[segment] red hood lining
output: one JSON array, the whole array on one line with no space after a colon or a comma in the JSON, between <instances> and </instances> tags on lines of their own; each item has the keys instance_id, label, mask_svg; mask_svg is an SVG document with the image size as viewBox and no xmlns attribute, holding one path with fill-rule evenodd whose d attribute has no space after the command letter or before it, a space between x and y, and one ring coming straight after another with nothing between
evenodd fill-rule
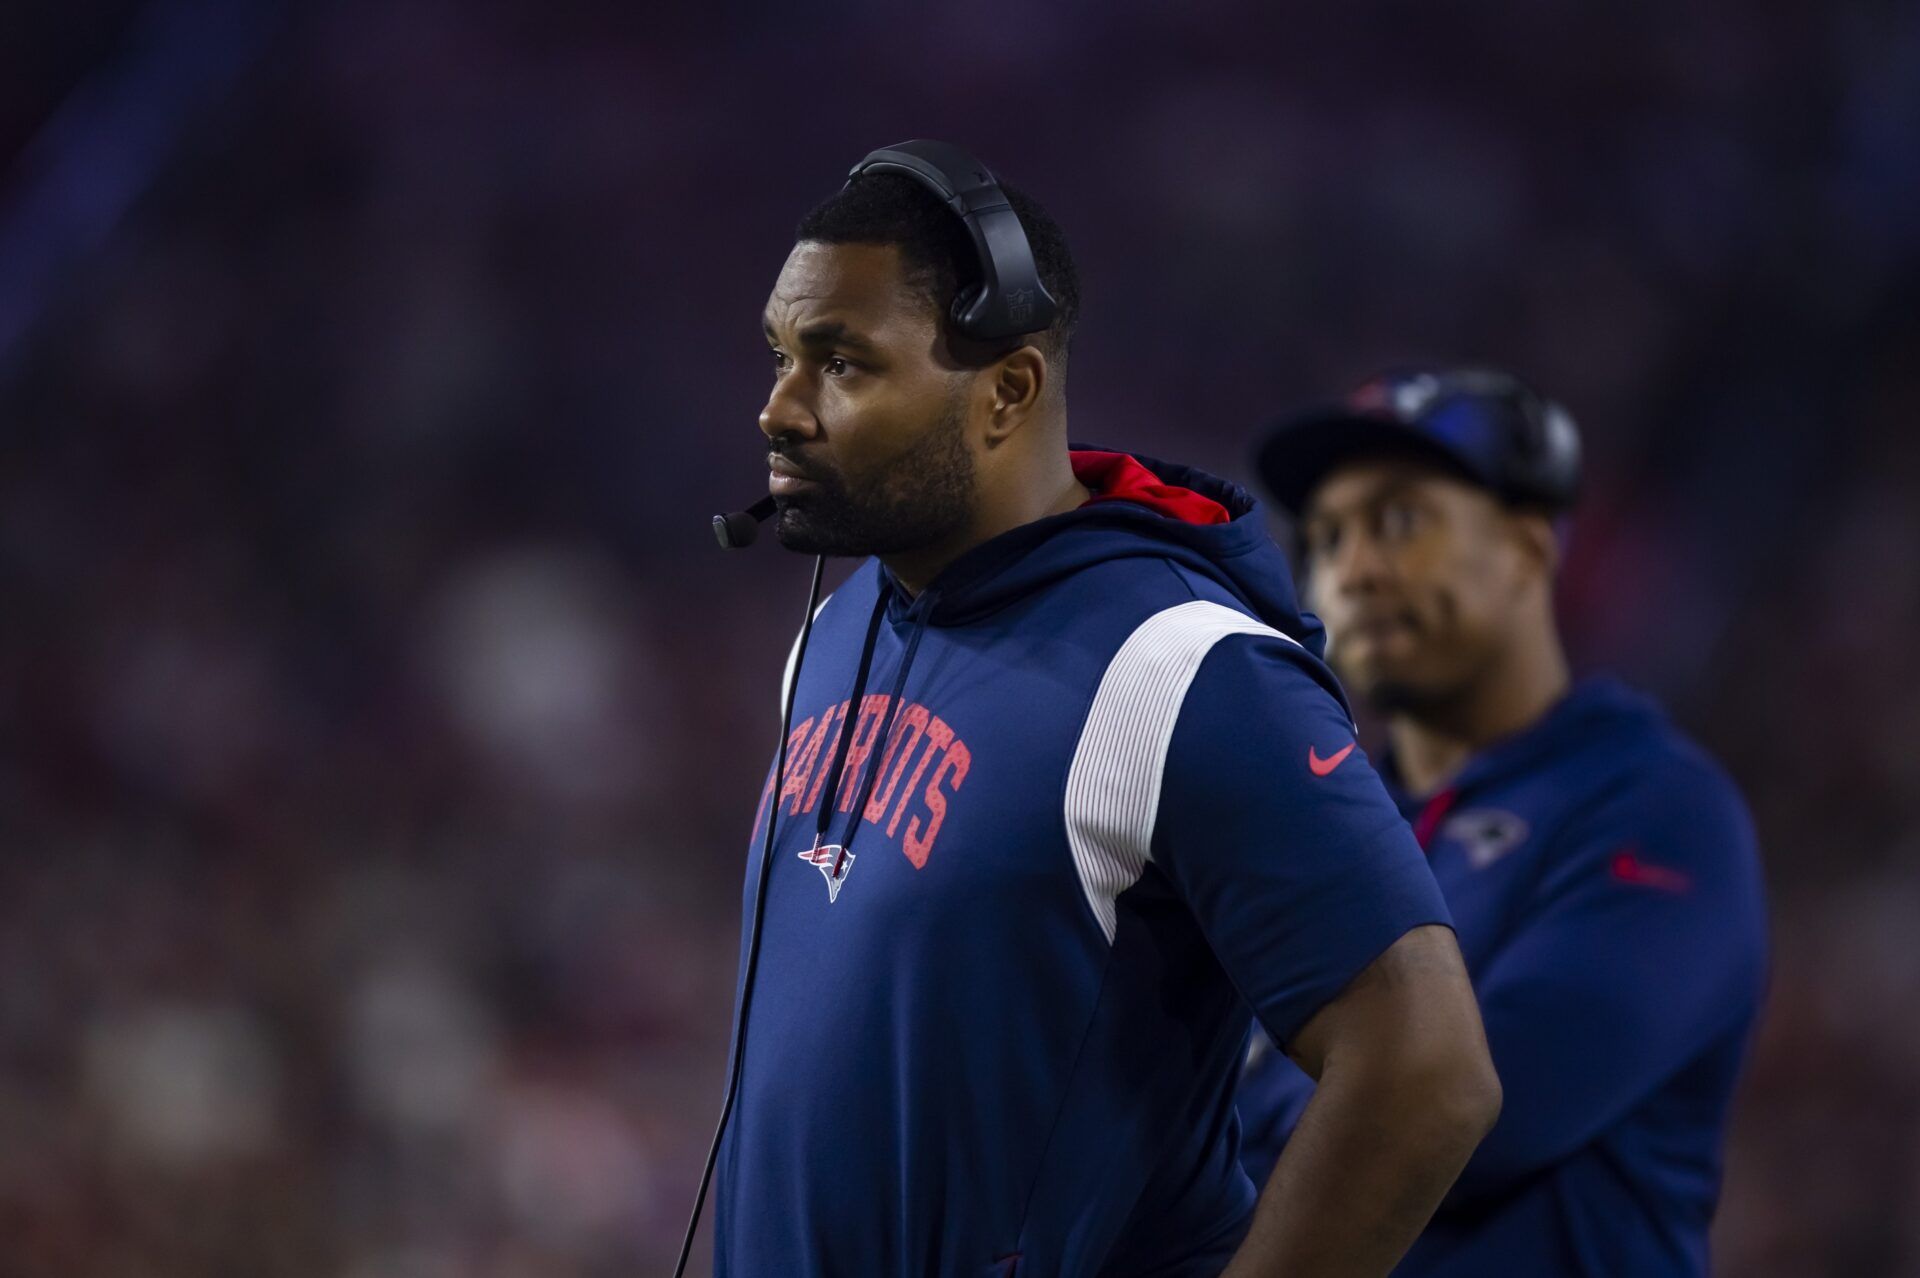
<instances>
[{"instance_id":1,"label":"red hood lining","mask_svg":"<svg viewBox=\"0 0 1920 1278\"><path fill-rule=\"evenodd\" d=\"M1198 525L1225 524L1231 522L1231 514L1221 504L1187 488L1166 483L1131 455L1123 453L1089 450L1070 451L1070 462L1076 478L1092 491L1092 496L1082 506L1108 501L1127 501L1147 508L1161 515Z\"/></svg>"}]
</instances>

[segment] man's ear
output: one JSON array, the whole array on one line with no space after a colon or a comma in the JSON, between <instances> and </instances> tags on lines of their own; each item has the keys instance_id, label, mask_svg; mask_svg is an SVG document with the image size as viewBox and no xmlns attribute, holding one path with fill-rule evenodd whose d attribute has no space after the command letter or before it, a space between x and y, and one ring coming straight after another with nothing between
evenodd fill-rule
<instances>
[{"instance_id":1,"label":"man's ear","mask_svg":"<svg viewBox=\"0 0 1920 1278\"><path fill-rule=\"evenodd\" d=\"M1552 519L1544 513L1526 512L1509 515L1515 535L1528 558L1538 564L1544 579L1550 587L1560 568L1561 549Z\"/></svg>"},{"instance_id":2,"label":"man's ear","mask_svg":"<svg viewBox=\"0 0 1920 1278\"><path fill-rule=\"evenodd\" d=\"M1034 415L1046 391L1050 372L1046 357L1037 346L1028 343L1000 357L987 372L991 396L986 443L991 448L1011 436Z\"/></svg>"}]
</instances>

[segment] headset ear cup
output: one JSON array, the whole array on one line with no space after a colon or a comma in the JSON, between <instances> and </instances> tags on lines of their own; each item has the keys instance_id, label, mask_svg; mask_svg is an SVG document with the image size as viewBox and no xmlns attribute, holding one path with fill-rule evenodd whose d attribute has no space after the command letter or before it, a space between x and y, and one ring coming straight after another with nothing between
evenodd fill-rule
<instances>
[{"instance_id":1,"label":"headset ear cup","mask_svg":"<svg viewBox=\"0 0 1920 1278\"><path fill-rule=\"evenodd\" d=\"M972 284L959 289L954 297L950 310L950 317L956 331L963 335L971 336L970 329L969 313L984 293L984 284Z\"/></svg>"}]
</instances>

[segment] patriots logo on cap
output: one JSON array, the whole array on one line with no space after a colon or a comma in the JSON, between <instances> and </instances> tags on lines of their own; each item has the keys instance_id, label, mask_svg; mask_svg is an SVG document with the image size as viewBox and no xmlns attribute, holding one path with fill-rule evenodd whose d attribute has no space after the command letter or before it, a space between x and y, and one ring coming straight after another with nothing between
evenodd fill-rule
<instances>
[{"instance_id":1,"label":"patriots logo on cap","mask_svg":"<svg viewBox=\"0 0 1920 1278\"><path fill-rule=\"evenodd\" d=\"M815 844L811 848L800 850L798 857L820 869L827 882L830 904L834 903L855 859L855 855L841 845L821 845L817 835Z\"/></svg>"},{"instance_id":2,"label":"patriots logo on cap","mask_svg":"<svg viewBox=\"0 0 1920 1278\"><path fill-rule=\"evenodd\" d=\"M1348 406L1356 411L1373 414L1386 414L1408 421L1418 418L1438 394L1441 388L1438 380L1430 374L1420 374L1412 377L1400 379L1381 378L1364 384L1348 396Z\"/></svg>"}]
</instances>

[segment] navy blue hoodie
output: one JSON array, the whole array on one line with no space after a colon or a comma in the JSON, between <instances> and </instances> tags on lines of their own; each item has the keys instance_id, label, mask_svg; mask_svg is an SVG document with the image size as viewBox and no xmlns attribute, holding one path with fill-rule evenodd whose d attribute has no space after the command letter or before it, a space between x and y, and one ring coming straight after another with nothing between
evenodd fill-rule
<instances>
[{"instance_id":1,"label":"navy blue hoodie","mask_svg":"<svg viewBox=\"0 0 1920 1278\"><path fill-rule=\"evenodd\" d=\"M1475 756L1450 786L1430 797L1392 790L1425 847L1456 921L1505 1096L1503 1114L1396 1275L1443 1278L1514 1274L1537 1278L1698 1278L1708 1272L1708 1230L1718 1191L1727 1113L1761 1002L1767 954L1760 868L1745 806L1730 780L1648 700L1607 677L1578 684L1539 724ZM1287 1058L1265 1052L1250 1065L1241 1100L1249 1172L1267 1174L1314 1086Z\"/></svg>"},{"instance_id":2,"label":"navy blue hoodie","mask_svg":"<svg viewBox=\"0 0 1920 1278\"><path fill-rule=\"evenodd\" d=\"M916 599L870 561L822 606L791 686L792 722L784 776L768 779L749 845L748 908L758 876L764 821L776 822L757 982L744 1035L739 1100L716 1165L716 1264L719 1275L1203 1277L1219 1273L1247 1227L1256 1192L1239 1165L1233 1098L1253 1014L1282 1043L1405 931L1449 918L1418 845L1354 741L1348 709L1319 656L1320 630L1299 611L1287 566L1244 490L1193 471L1109 454L1075 453L1075 469L1097 500L1006 533L961 557Z\"/></svg>"}]
</instances>

